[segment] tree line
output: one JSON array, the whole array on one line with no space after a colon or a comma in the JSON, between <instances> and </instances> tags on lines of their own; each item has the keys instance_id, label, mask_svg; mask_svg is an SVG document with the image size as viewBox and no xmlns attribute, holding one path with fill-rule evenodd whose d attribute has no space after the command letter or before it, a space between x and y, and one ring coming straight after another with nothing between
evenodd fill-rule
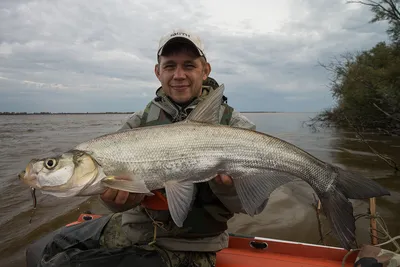
<instances>
[{"instance_id":1,"label":"tree line","mask_svg":"<svg viewBox=\"0 0 400 267\"><path fill-rule=\"evenodd\" d=\"M368 23L374 23L385 20L388 24L387 32L389 41L377 43L372 49L359 52L349 52L340 55L327 64L319 64L331 74L329 88L336 103L334 107L323 111L309 121L308 125L312 127L320 126L325 127L335 126L340 127L351 127L360 131L367 131L378 132L391 135L400 135L400 10L400 0L390 0L368 1L348 1L347 4L360 4L369 7L375 16Z\"/></svg>"}]
</instances>

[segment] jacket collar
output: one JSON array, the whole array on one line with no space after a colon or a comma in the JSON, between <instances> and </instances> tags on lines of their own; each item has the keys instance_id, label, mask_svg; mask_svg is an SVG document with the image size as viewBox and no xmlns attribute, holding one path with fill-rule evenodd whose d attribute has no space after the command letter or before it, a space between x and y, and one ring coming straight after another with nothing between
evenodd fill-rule
<instances>
[{"instance_id":1,"label":"jacket collar","mask_svg":"<svg viewBox=\"0 0 400 267\"><path fill-rule=\"evenodd\" d=\"M174 122L184 120L189 114L196 106L199 102L206 98L210 91L211 90L215 90L210 86L202 86L202 94L194 99L190 104L183 108L178 105L171 100L164 92L160 86L156 91L156 97L151 101L156 105L162 109L167 113L172 116Z\"/></svg>"}]
</instances>

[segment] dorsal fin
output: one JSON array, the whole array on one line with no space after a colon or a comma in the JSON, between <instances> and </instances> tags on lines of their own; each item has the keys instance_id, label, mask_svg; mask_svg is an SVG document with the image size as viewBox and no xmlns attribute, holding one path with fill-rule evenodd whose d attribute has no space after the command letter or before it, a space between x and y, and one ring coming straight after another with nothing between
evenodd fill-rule
<instances>
[{"instance_id":1,"label":"dorsal fin","mask_svg":"<svg viewBox=\"0 0 400 267\"><path fill-rule=\"evenodd\" d=\"M211 90L208 96L196 106L196 107L188 116L185 121L188 122L192 121L209 123L214 124L219 124L219 115L220 107L222 102L224 90L224 84L221 84L217 89Z\"/></svg>"}]
</instances>

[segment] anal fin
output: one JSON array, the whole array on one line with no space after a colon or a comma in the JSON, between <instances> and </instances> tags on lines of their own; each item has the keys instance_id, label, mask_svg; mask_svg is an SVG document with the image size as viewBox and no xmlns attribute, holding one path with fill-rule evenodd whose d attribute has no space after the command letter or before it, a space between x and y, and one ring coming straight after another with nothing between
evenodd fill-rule
<instances>
[{"instance_id":1,"label":"anal fin","mask_svg":"<svg viewBox=\"0 0 400 267\"><path fill-rule=\"evenodd\" d=\"M242 204L243 209L245 210L248 215L253 216L261 212L262 210L261 208L266 206L270 195L275 189L287 183L292 181L298 177L281 172L269 171L265 172L255 171L248 174L231 174L234 179L234 184L239 198Z\"/></svg>"}]
</instances>

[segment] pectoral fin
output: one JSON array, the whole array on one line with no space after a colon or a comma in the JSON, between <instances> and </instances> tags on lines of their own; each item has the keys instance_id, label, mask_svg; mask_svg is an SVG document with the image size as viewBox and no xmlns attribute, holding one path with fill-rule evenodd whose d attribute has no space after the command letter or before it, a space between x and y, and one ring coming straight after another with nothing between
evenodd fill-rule
<instances>
[{"instance_id":1,"label":"pectoral fin","mask_svg":"<svg viewBox=\"0 0 400 267\"><path fill-rule=\"evenodd\" d=\"M145 184L143 179L120 179L115 176L106 176L102 181L103 185L107 187L119 190L126 191L133 193L140 193L144 194L153 195L149 190Z\"/></svg>"},{"instance_id":2,"label":"pectoral fin","mask_svg":"<svg viewBox=\"0 0 400 267\"><path fill-rule=\"evenodd\" d=\"M232 177L234 177L234 184L239 198L241 202L244 209L248 215L253 216L258 213L261 212L260 207L262 206L266 206L268 199L270 195L274 190L282 185L294 180L296 177L285 173L272 171L266 173L265 171L261 173L253 172L251 175L239 174L238 175L232 174Z\"/></svg>"},{"instance_id":3,"label":"pectoral fin","mask_svg":"<svg viewBox=\"0 0 400 267\"><path fill-rule=\"evenodd\" d=\"M180 183L176 181L168 181L165 185L166 194L170 213L173 220L178 227L182 227L185 220L192 204L194 199L195 189L193 182L188 182Z\"/></svg>"}]
</instances>

